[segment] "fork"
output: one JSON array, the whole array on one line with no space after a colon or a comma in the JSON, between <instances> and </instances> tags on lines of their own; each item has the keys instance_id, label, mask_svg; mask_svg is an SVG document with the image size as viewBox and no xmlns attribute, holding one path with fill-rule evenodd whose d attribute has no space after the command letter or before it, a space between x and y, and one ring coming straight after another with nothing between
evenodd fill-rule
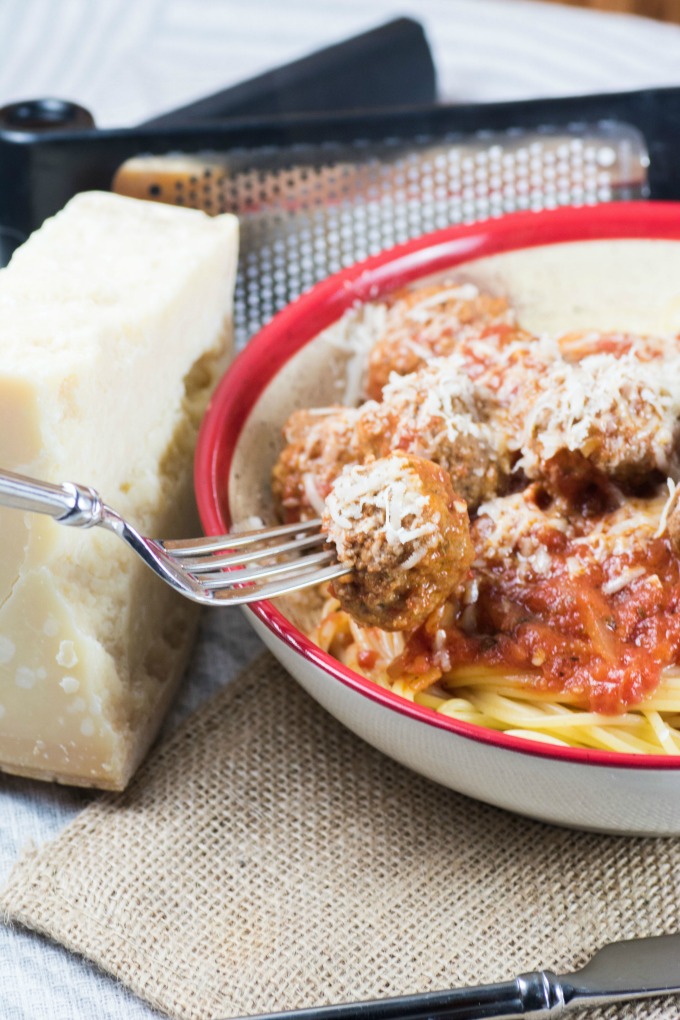
<instances>
[{"instance_id":1,"label":"fork","mask_svg":"<svg viewBox=\"0 0 680 1020\"><path fill-rule=\"evenodd\" d=\"M145 537L118 513L104 503L95 489L71 482L55 485L6 471L0 471L0 506L50 515L58 524L85 528L99 526L111 531L128 544L154 572L181 594L197 603L238 605L286 594L339 577L349 572L336 561L335 550L322 548L326 540L320 529L321 519L212 537L168 541Z\"/></svg>"}]
</instances>

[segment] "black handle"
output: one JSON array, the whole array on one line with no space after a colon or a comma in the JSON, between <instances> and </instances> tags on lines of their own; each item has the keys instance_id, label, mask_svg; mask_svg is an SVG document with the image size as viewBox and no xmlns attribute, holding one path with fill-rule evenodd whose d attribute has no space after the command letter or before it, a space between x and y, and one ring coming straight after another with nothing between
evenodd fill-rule
<instances>
[{"instance_id":1,"label":"black handle","mask_svg":"<svg viewBox=\"0 0 680 1020\"><path fill-rule=\"evenodd\" d=\"M9 130L33 132L88 129L94 127L94 120L90 112L83 107L70 101L45 97L40 99L15 102L0 108L0 128Z\"/></svg>"},{"instance_id":2,"label":"black handle","mask_svg":"<svg viewBox=\"0 0 680 1020\"><path fill-rule=\"evenodd\" d=\"M410 18L399 18L375 29L316 52L311 55L146 122L140 126L170 128L199 122L206 123L229 118L286 115L297 113L333 111L433 103L436 97L436 82L434 64L422 26Z\"/></svg>"},{"instance_id":3,"label":"black handle","mask_svg":"<svg viewBox=\"0 0 680 1020\"><path fill-rule=\"evenodd\" d=\"M172 152L228 152L233 148L289 147L298 144L347 144L358 138L368 141L389 138L411 139L425 136L454 138L481 131L532 130L616 120L636 127L642 132L650 152L649 182L651 199L680 200L680 87L620 93L515 102L476 104L464 106L444 105L336 113L225 121L165 128L38 132L19 132L0 129L0 260L4 238L8 248L58 209L78 191L109 187L115 172L125 160L142 152L152 154Z\"/></svg>"}]
</instances>

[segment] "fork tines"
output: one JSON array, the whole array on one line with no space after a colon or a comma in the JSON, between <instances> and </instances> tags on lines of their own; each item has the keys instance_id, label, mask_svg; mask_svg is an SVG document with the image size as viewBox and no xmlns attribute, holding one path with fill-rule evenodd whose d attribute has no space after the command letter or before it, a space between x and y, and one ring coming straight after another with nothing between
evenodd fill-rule
<instances>
[{"instance_id":1,"label":"fork tines","mask_svg":"<svg viewBox=\"0 0 680 1020\"><path fill-rule=\"evenodd\" d=\"M320 530L320 519L190 541L164 542L163 547L194 579L205 592L212 591L216 597L228 597L232 593L242 601L270 597L339 576L343 571L337 563L335 551L332 547L323 548L327 538ZM244 588L253 590L246 597Z\"/></svg>"}]
</instances>

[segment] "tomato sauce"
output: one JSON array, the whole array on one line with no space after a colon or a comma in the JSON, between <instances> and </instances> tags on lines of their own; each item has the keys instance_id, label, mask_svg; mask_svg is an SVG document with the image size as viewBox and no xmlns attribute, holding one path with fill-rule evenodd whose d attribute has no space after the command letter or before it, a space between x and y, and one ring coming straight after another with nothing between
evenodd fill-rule
<instances>
[{"instance_id":1,"label":"tomato sauce","mask_svg":"<svg viewBox=\"0 0 680 1020\"><path fill-rule=\"evenodd\" d=\"M680 663L680 568L666 538L653 539L630 554L613 557L600 563L584 558L582 574L570 576L567 560L582 553L582 547L565 541L552 543L563 547L551 550L551 564L548 576L519 577L512 561L484 565L477 573L478 588L473 627L466 625L464 611L445 627L445 648L452 667L478 664L524 675L536 691L566 696L566 700L593 711L615 715L641 702L657 688L663 667ZM441 643L435 651L435 637L426 624L411 636L404 652L389 670L409 674L417 688L419 675L425 675L436 661L441 661ZM639 575L612 595L602 593L613 575L637 569ZM446 671L440 683L446 685Z\"/></svg>"}]
</instances>

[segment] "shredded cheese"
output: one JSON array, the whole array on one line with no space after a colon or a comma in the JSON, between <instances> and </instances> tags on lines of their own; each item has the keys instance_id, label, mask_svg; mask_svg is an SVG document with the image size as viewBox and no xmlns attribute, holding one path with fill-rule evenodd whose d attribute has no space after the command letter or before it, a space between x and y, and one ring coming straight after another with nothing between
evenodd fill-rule
<instances>
[{"instance_id":1,"label":"shredded cheese","mask_svg":"<svg viewBox=\"0 0 680 1020\"><path fill-rule=\"evenodd\" d=\"M349 534L381 534L390 548L399 552L409 547L409 556L400 564L403 569L413 568L439 539L439 513L433 510L430 496L421 491L420 480L403 457L394 456L360 465L354 465L345 469L335 481L325 503L326 512L329 519L328 536L336 545L340 559L346 553Z\"/></svg>"},{"instance_id":2,"label":"shredded cheese","mask_svg":"<svg viewBox=\"0 0 680 1020\"><path fill-rule=\"evenodd\" d=\"M479 295L479 289L472 283L467 283L445 288L422 299L409 307L405 313L405 318L420 322L427 322L431 315L432 308L450 302L467 302L475 300ZM447 308L447 313L455 319L455 310Z\"/></svg>"},{"instance_id":3,"label":"shredded cheese","mask_svg":"<svg viewBox=\"0 0 680 1020\"><path fill-rule=\"evenodd\" d=\"M609 581L602 584L601 589L604 595L612 595L622 590L630 584L631 582L644 575L646 571L642 565L637 567L631 567Z\"/></svg>"},{"instance_id":4,"label":"shredded cheese","mask_svg":"<svg viewBox=\"0 0 680 1020\"><path fill-rule=\"evenodd\" d=\"M573 545L585 547L599 564L613 557L622 557L645 544L654 537L657 530L661 509L660 497L649 500L628 498L621 506L593 525L586 534L573 539Z\"/></svg>"},{"instance_id":5,"label":"shredded cheese","mask_svg":"<svg viewBox=\"0 0 680 1020\"><path fill-rule=\"evenodd\" d=\"M369 302L357 308L351 309L321 335L329 344L347 356L344 372L345 381L344 392L341 402L350 408L356 406L364 394L364 383L368 354L384 332L387 319L387 305L377 302Z\"/></svg>"},{"instance_id":6,"label":"shredded cheese","mask_svg":"<svg viewBox=\"0 0 680 1020\"><path fill-rule=\"evenodd\" d=\"M555 360L545 375L532 405L526 408L525 422L520 441L522 456L518 465L531 477L536 477L542 465L561 450L581 451L587 456L595 453L604 460L603 466L617 466L632 459L650 458L649 467L668 471L671 464L677 419L680 414L680 359L675 351L668 359L641 360L634 348L619 357L606 352L590 355L575 363Z\"/></svg>"},{"instance_id":7,"label":"shredded cheese","mask_svg":"<svg viewBox=\"0 0 680 1020\"><path fill-rule=\"evenodd\" d=\"M325 503L318 490L313 474L305 472L302 477L305 495L312 509L320 516L324 513Z\"/></svg>"},{"instance_id":8,"label":"shredded cheese","mask_svg":"<svg viewBox=\"0 0 680 1020\"><path fill-rule=\"evenodd\" d=\"M376 405L383 415L391 413L397 417L394 445L399 446L405 435L419 437L424 454L431 456L442 441L453 443L461 436L468 436L485 443L492 449L496 446L497 438L496 432L482 420L485 396L490 399L479 386L474 383L467 372L464 360L458 353L442 358L433 358L417 372L402 376L393 373L383 391L382 405Z\"/></svg>"},{"instance_id":9,"label":"shredded cheese","mask_svg":"<svg viewBox=\"0 0 680 1020\"><path fill-rule=\"evenodd\" d=\"M657 529L653 537L658 538L662 536L666 530L668 522L668 518L676 500L677 485L671 478L667 478L667 484L669 495L662 509Z\"/></svg>"}]
</instances>

